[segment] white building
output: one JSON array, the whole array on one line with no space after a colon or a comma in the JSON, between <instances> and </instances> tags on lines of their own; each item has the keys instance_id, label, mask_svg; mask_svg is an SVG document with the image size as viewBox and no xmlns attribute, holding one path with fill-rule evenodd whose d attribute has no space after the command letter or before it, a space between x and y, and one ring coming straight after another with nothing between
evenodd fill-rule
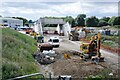
<instances>
[{"instance_id":1,"label":"white building","mask_svg":"<svg viewBox=\"0 0 120 80\"><path fill-rule=\"evenodd\" d=\"M48 31L48 33L54 33L55 30L56 32L57 30L58 34L62 33L66 36L68 36L68 32L69 34L71 30L71 26L67 21L67 23L62 19L51 19L45 18L42 18L38 19L35 23L35 24L33 28L35 31L36 32L43 33L43 31ZM45 24L54 24L57 26L55 27L44 27Z\"/></svg>"},{"instance_id":2,"label":"white building","mask_svg":"<svg viewBox=\"0 0 120 80\"><path fill-rule=\"evenodd\" d=\"M3 27L9 27L15 29L18 27L23 26L23 20L11 18L8 18L0 17L0 26Z\"/></svg>"}]
</instances>

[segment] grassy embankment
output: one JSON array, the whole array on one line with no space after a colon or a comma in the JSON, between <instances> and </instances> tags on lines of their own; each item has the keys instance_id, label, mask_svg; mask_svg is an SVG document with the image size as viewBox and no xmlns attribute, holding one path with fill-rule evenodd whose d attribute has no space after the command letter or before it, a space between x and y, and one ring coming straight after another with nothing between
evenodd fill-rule
<instances>
[{"instance_id":1,"label":"grassy embankment","mask_svg":"<svg viewBox=\"0 0 120 80\"><path fill-rule=\"evenodd\" d=\"M16 31L11 29L5 28L6 29L2 29L2 78L5 79L13 78L14 77L28 74L35 73L39 71L38 69L39 69L37 65L37 64L32 56L33 53L37 50L36 41L32 38L26 35L20 33Z\"/></svg>"}]
</instances>

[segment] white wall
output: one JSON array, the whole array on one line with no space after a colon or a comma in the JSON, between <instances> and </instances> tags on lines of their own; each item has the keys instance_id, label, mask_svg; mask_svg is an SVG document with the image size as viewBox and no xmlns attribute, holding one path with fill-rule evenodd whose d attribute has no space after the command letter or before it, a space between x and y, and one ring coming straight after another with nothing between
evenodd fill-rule
<instances>
[{"instance_id":1,"label":"white wall","mask_svg":"<svg viewBox=\"0 0 120 80\"><path fill-rule=\"evenodd\" d=\"M43 34L43 30L41 22L39 23L35 23L33 29L34 31L38 33Z\"/></svg>"},{"instance_id":2,"label":"white wall","mask_svg":"<svg viewBox=\"0 0 120 80\"><path fill-rule=\"evenodd\" d=\"M59 35L60 33L60 25L58 23L56 30L58 33Z\"/></svg>"},{"instance_id":3,"label":"white wall","mask_svg":"<svg viewBox=\"0 0 120 80\"><path fill-rule=\"evenodd\" d=\"M67 22L67 23L63 25L63 31L65 36L68 36L69 32L70 34L71 29L71 25Z\"/></svg>"}]
</instances>

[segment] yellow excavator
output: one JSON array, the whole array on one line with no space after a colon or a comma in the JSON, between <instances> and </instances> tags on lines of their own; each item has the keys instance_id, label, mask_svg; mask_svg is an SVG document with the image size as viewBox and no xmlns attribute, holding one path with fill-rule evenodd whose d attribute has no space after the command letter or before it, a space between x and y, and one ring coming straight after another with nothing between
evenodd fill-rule
<instances>
[{"instance_id":1,"label":"yellow excavator","mask_svg":"<svg viewBox=\"0 0 120 80\"><path fill-rule=\"evenodd\" d=\"M100 49L100 45L101 35L99 31L98 34L95 35L91 37L91 39L89 43L84 43L82 42L81 46L80 44L80 51L82 51L81 59L82 58L87 59L91 59L95 62L103 62L104 61L104 57L101 56Z\"/></svg>"}]
</instances>

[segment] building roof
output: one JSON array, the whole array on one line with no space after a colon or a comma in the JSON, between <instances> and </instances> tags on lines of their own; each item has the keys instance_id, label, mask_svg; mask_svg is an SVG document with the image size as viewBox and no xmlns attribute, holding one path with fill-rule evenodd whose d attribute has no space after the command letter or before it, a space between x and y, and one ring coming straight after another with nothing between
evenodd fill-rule
<instances>
[{"instance_id":1,"label":"building roof","mask_svg":"<svg viewBox=\"0 0 120 80\"><path fill-rule=\"evenodd\" d=\"M51 18L53 19L49 18L51 19L47 18L41 18L37 21L42 23L45 24L65 24L65 21L62 19L57 19L55 18L56 19Z\"/></svg>"},{"instance_id":2,"label":"building roof","mask_svg":"<svg viewBox=\"0 0 120 80\"><path fill-rule=\"evenodd\" d=\"M9 17L0 17L0 20L19 20L21 19L17 19ZM22 19L21 21L23 21Z\"/></svg>"}]
</instances>

